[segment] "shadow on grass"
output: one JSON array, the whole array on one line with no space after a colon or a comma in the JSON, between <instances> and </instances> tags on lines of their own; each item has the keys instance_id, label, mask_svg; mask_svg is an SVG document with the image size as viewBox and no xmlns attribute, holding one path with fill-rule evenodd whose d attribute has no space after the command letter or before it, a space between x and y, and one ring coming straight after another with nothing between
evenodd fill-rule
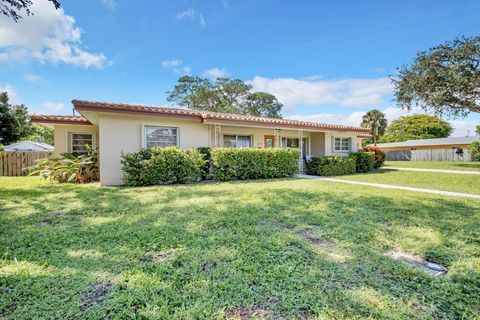
<instances>
[{"instance_id":1,"label":"shadow on grass","mask_svg":"<svg viewBox=\"0 0 480 320\"><path fill-rule=\"evenodd\" d=\"M410 193L378 195L373 191L355 193L356 188L301 180L266 181L141 188L104 188L93 186L46 186L0 190L0 218L2 265L0 283L0 313L26 319L31 313L41 317L126 317L135 314L146 317L209 318L221 314L223 309L262 308L279 317L293 317L323 315L341 318L362 317L440 317L455 318L480 312L476 290L480 283L478 268L455 269L446 278L434 278L384 257L386 251L397 246L409 249L450 267L457 261L479 251L479 204L436 197L412 198ZM337 260L311 244L292 229L307 230L338 245L347 258ZM101 280L113 283L104 301L85 310L81 309L84 293ZM161 263L145 259L147 253L170 252L173 258Z\"/></svg>"}]
</instances>

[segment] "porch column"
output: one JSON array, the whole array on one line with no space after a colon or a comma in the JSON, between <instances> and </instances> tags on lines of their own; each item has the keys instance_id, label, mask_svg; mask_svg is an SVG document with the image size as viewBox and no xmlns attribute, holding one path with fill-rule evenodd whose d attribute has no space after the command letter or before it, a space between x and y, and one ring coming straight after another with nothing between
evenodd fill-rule
<instances>
[{"instance_id":1,"label":"porch column","mask_svg":"<svg viewBox=\"0 0 480 320\"><path fill-rule=\"evenodd\" d=\"M303 161L303 131L301 130L298 131L299 147L300 152L299 161L299 167L301 174L303 171L304 164Z\"/></svg>"},{"instance_id":2,"label":"porch column","mask_svg":"<svg viewBox=\"0 0 480 320\"><path fill-rule=\"evenodd\" d=\"M274 129L274 148L280 147L281 146L280 144L279 133L279 129Z\"/></svg>"},{"instance_id":3,"label":"porch column","mask_svg":"<svg viewBox=\"0 0 480 320\"><path fill-rule=\"evenodd\" d=\"M219 125L215 125L215 132L214 143L215 147L220 147L221 135L221 126Z\"/></svg>"}]
</instances>

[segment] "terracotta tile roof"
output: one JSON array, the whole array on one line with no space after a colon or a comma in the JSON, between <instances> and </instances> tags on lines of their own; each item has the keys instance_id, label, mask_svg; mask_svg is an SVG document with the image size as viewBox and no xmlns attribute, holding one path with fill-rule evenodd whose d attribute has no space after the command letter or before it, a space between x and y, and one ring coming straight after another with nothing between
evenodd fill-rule
<instances>
[{"instance_id":1,"label":"terracotta tile roof","mask_svg":"<svg viewBox=\"0 0 480 320\"><path fill-rule=\"evenodd\" d=\"M148 114L153 114L172 117L197 119L203 122L234 123L245 123L275 127L295 128L316 129L339 131L353 131L368 134L369 130L364 128L349 126L338 125L285 119L271 118L212 112L189 109L184 109L165 107L148 106L89 101L77 100L71 100L76 110L121 113Z\"/></svg>"},{"instance_id":2,"label":"terracotta tile roof","mask_svg":"<svg viewBox=\"0 0 480 320\"><path fill-rule=\"evenodd\" d=\"M82 116L75 116L53 115L30 115L30 118L32 122L37 123L45 123L70 124L89 125L91 124L87 119Z\"/></svg>"}]
</instances>

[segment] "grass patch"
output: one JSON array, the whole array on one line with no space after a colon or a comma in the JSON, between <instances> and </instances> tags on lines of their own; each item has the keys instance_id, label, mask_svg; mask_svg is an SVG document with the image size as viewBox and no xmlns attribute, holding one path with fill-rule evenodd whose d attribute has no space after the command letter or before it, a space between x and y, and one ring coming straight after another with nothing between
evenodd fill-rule
<instances>
[{"instance_id":1,"label":"grass patch","mask_svg":"<svg viewBox=\"0 0 480 320\"><path fill-rule=\"evenodd\" d=\"M137 188L108 188L95 185L52 185L40 183L35 177L25 178L0 178L0 316L18 319L85 318L217 319L230 318L332 318L341 319L364 318L473 318L480 313L480 201L365 187L302 179ZM386 252L400 250L446 266L449 271L444 277L433 277L420 270L388 257Z\"/></svg>"},{"instance_id":2,"label":"grass patch","mask_svg":"<svg viewBox=\"0 0 480 320\"><path fill-rule=\"evenodd\" d=\"M367 182L388 184L402 186L425 188L437 190L468 193L475 194L480 194L480 176L476 175L458 175L446 173L421 172L403 171L390 169L384 169L380 170L375 170L366 174L359 174L336 177L342 179Z\"/></svg>"},{"instance_id":3,"label":"grass patch","mask_svg":"<svg viewBox=\"0 0 480 320\"><path fill-rule=\"evenodd\" d=\"M476 171L480 171L480 162L452 162L444 161L446 162L438 161L386 161L385 164L386 167L416 168L429 169L438 169L453 170Z\"/></svg>"}]
</instances>

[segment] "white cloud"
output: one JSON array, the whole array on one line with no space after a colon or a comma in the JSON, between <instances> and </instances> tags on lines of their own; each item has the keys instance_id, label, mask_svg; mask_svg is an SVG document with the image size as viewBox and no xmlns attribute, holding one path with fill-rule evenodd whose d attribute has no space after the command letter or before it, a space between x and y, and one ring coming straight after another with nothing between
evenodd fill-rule
<instances>
[{"instance_id":1,"label":"white cloud","mask_svg":"<svg viewBox=\"0 0 480 320\"><path fill-rule=\"evenodd\" d=\"M223 69L217 68L211 68L213 69L209 69L203 72L203 76L206 77L214 79L220 78L224 78L229 77L230 74L229 73L224 67Z\"/></svg>"},{"instance_id":2,"label":"white cloud","mask_svg":"<svg viewBox=\"0 0 480 320\"><path fill-rule=\"evenodd\" d=\"M46 103L45 101L42 105L43 108L54 111L60 111L64 110L65 107L63 103L59 103L48 101Z\"/></svg>"},{"instance_id":3,"label":"white cloud","mask_svg":"<svg viewBox=\"0 0 480 320\"><path fill-rule=\"evenodd\" d=\"M107 8L111 10L114 10L116 7L116 1L114 0L101 0L102 4Z\"/></svg>"},{"instance_id":4,"label":"white cloud","mask_svg":"<svg viewBox=\"0 0 480 320\"><path fill-rule=\"evenodd\" d=\"M11 19L0 19L0 60L24 60L33 58L41 62L64 63L87 68L90 67L102 68L108 61L102 53L91 53L83 49L81 45L81 36L83 31L75 24L75 18L65 14L62 8L56 10L53 5L46 0L35 0L31 8L33 15L29 16L24 16L17 24Z\"/></svg>"},{"instance_id":5,"label":"white cloud","mask_svg":"<svg viewBox=\"0 0 480 320\"><path fill-rule=\"evenodd\" d=\"M7 84L1 87L0 88L0 93L5 92L7 92L9 99L9 103L14 105L19 104L21 103L17 93L13 86Z\"/></svg>"},{"instance_id":6,"label":"white cloud","mask_svg":"<svg viewBox=\"0 0 480 320\"><path fill-rule=\"evenodd\" d=\"M43 79L42 78L42 77L32 74L26 74L24 77L25 80L29 82L37 82Z\"/></svg>"},{"instance_id":7,"label":"white cloud","mask_svg":"<svg viewBox=\"0 0 480 320\"><path fill-rule=\"evenodd\" d=\"M177 20L181 20L190 19L198 22L202 27L206 27L206 21L201 13L192 8L183 11L177 12L176 16Z\"/></svg>"},{"instance_id":8,"label":"white cloud","mask_svg":"<svg viewBox=\"0 0 480 320\"><path fill-rule=\"evenodd\" d=\"M450 121L450 122L454 129L454 131L451 136L471 136L476 134L476 133L475 129L476 125L480 125L480 121L469 120L465 120L464 119L460 120L456 120Z\"/></svg>"},{"instance_id":9,"label":"white cloud","mask_svg":"<svg viewBox=\"0 0 480 320\"><path fill-rule=\"evenodd\" d=\"M191 74L191 68L188 66L183 64L182 60L176 59L174 60L166 60L161 63L164 68L168 70L172 70L174 73L182 75L187 75Z\"/></svg>"},{"instance_id":10,"label":"white cloud","mask_svg":"<svg viewBox=\"0 0 480 320\"><path fill-rule=\"evenodd\" d=\"M287 111L292 109L297 105L303 104L311 106L332 105L350 106L354 107L369 106L375 106L383 103L385 98L392 93L392 85L390 79L385 77L374 79L354 79L309 81L290 78L267 78L258 76L249 82L255 91L264 91L275 95L280 102L283 103Z\"/></svg>"}]
</instances>

